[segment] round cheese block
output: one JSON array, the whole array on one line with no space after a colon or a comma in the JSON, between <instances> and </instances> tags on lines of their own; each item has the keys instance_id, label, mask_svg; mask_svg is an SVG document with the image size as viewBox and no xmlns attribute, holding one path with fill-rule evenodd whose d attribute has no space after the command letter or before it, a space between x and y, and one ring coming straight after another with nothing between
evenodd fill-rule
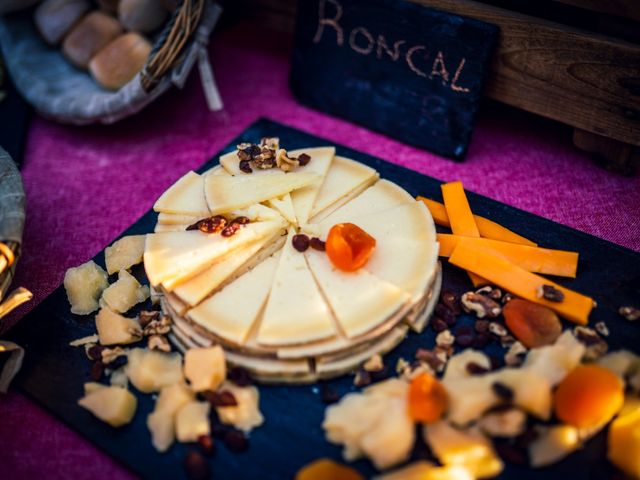
<instances>
[{"instance_id":1,"label":"round cheese block","mask_svg":"<svg viewBox=\"0 0 640 480\"><path fill-rule=\"evenodd\" d=\"M384 354L399 344L411 330L419 332L426 326L439 296L441 277L434 223L429 211L401 187L380 177L375 170L348 158L336 156L334 147L317 147L288 152L289 159L305 154L311 159L288 173L277 168L247 172L241 168L237 150L221 157L219 166L200 175L191 171L169 188L153 208L159 213L155 232L147 237L144 258L146 272L155 290L161 293L162 310L173 320L171 339L181 349L221 344L230 364L245 367L258 379L265 382L305 383L338 376L355 369L374 354ZM324 241L333 225L353 222L376 239L376 246L366 265L354 272L343 272L333 265L323 249L298 249L294 237L301 234Z\"/></svg>"}]
</instances>

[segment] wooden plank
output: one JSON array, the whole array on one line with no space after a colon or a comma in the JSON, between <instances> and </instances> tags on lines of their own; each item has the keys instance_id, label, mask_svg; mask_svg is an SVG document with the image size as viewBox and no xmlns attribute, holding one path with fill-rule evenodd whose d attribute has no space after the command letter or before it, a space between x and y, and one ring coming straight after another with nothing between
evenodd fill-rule
<instances>
[{"instance_id":1,"label":"wooden plank","mask_svg":"<svg viewBox=\"0 0 640 480\"><path fill-rule=\"evenodd\" d=\"M491 98L590 132L635 145L640 145L640 96L633 85L640 81L640 46L599 36L546 21L468 0L411 0L430 7L472 17L499 25L502 31L490 78L485 92Z\"/></svg>"},{"instance_id":2,"label":"wooden plank","mask_svg":"<svg viewBox=\"0 0 640 480\"><path fill-rule=\"evenodd\" d=\"M635 20L640 21L640 8L637 0L554 0L554 1L565 4L600 13L608 14Z\"/></svg>"},{"instance_id":3,"label":"wooden plank","mask_svg":"<svg viewBox=\"0 0 640 480\"><path fill-rule=\"evenodd\" d=\"M635 146L616 141L584 130L574 129L573 136L573 142L576 147L592 154L597 163L601 164L611 171L625 175L632 175L640 164L640 148Z\"/></svg>"}]
</instances>

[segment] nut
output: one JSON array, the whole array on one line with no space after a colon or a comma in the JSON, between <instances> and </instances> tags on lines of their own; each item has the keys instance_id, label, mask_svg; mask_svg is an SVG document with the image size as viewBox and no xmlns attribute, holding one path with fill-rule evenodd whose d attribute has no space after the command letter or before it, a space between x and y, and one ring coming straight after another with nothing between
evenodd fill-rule
<instances>
[{"instance_id":1,"label":"nut","mask_svg":"<svg viewBox=\"0 0 640 480\"><path fill-rule=\"evenodd\" d=\"M148 337L147 341L147 345L150 350L156 350L168 353L171 351L171 346L168 340L165 336L161 335L153 334Z\"/></svg>"},{"instance_id":2,"label":"nut","mask_svg":"<svg viewBox=\"0 0 640 480\"><path fill-rule=\"evenodd\" d=\"M384 364L382 358L380 354L375 354L368 360L363 364L363 369L368 372L375 372L380 371L384 369Z\"/></svg>"},{"instance_id":3,"label":"nut","mask_svg":"<svg viewBox=\"0 0 640 480\"><path fill-rule=\"evenodd\" d=\"M357 387L363 387L371 384L371 377L370 373L365 370L361 368L356 373L353 384Z\"/></svg>"},{"instance_id":4,"label":"nut","mask_svg":"<svg viewBox=\"0 0 640 480\"><path fill-rule=\"evenodd\" d=\"M147 311L143 310L138 314L138 320L143 330L151 321L160 319L160 312L156 310L151 311Z\"/></svg>"},{"instance_id":5,"label":"nut","mask_svg":"<svg viewBox=\"0 0 640 480\"><path fill-rule=\"evenodd\" d=\"M543 298L549 301L554 302L562 302L564 299L564 293L551 285L541 285L537 291L537 298Z\"/></svg>"},{"instance_id":6,"label":"nut","mask_svg":"<svg viewBox=\"0 0 640 480\"><path fill-rule=\"evenodd\" d=\"M605 336L609 336L610 332L606 324L602 321L595 323L595 329L600 335Z\"/></svg>"},{"instance_id":7,"label":"nut","mask_svg":"<svg viewBox=\"0 0 640 480\"><path fill-rule=\"evenodd\" d=\"M143 336L158 335L165 335L170 332L172 322L169 316L164 316L158 320L153 320L144 328L142 332Z\"/></svg>"},{"instance_id":8,"label":"nut","mask_svg":"<svg viewBox=\"0 0 640 480\"><path fill-rule=\"evenodd\" d=\"M619 308L618 313L622 316L629 321L635 321L640 319L640 309L632 306L623 306Z\"/></svg>"},{"instance_id":9,"label":"nut","mask_svg":"<svg viewBox=\"0 0 640 480\"><path fill-rule=\"evenodd\" d=\"M455 337L451 334L450 330L447 329L439 333L436 337L436 345L441 346L446 346L453 345L455 341Z\"/></svg>"},{"instance_id":10,"label":"nut","mask_svg":"<svg viewBox=\"0 0 640 480\"><path fill-rule=\"evenodd\" d=\"M497 322L490 322L488 328L489 332L499 337L503 337L507 335L508 333L506 328L501 324Z\"/></svg>"},{"instance_id":11,"label":"nut","mask_svg":"<svg viewBox=\"0 0 640 480\"><path fill-rule=\"evenodd\" d=\"M475 293L484 295L496 301L500 301L502 297L502 291L498 288L487 285L477 290L476 291Z\"/></svg>"},{"instance_id":12,"label":"nut","mask_svg":"<svg viewBox=\"0 0 640 480\"><path fill-rule=\"evenodd\" d=\"M239 163L239 169L244 173L251 174L253 171L248 160L241 160Z\"/></svg>"},{"instance_id":13,"label":"nut","mask_svg":"<svg viewBox=\"0 0 640 480\"><path fill-rule=\"evenodd\" d=\"M435 373L433 369L425 362L419 361L415 361L406 368L400 373L400 377L405 380L409 382L421 374L426 373L433 376Z\"/></svg>"},{"instance_id":14,"label":"nut","mask_svg":"<svg viewBox=\"0 0 640 480\"><path fill-rule=\"evenodd\" d=\"M578 326L574 328L573 332L575 336L580 342L584 344L586 348L583 357L584 360L592 361L598 359L608 351L608 345L606 341L600 337L596 331L590 328L582 326Z\"/></svg>"},{"instance_id":15,"label":"nut","mask_svg":"<svg viewBox=\"0 0 640 480\"><path fill-rule=\"evenodd\" d=\"M282 149L278 149L276 153L275 159L277 167L286 172L292 171L299 166L299 161L293 158L288 157L286 150Z\"/></svg>"},{"instance_id":16,"label":"nut","mask_svg":"<svg viewBox=\"0 0 640 480\"><path fill-rule=\"evenodd\" d=\"M527 353L527 350L521 342L515 341L511 346L507 352L504 357L505 363L508 366L519 366L523 362L525 354Z\"/></svg>"},{"instance_id":17,"label":"nut","mask_svg":"<svg viewBox=\"0 0 640 480\"><path fill-rule=\"evenodd\" d=\"M437 372L443 371L445 366L448 359L448 354L444 351L439 349L437 352L434 350L419 349L416 351L415 358L420 362L425 363L433 370Z\"/></svg>"},{"instance_id":18,"label":"nut","mask_svg":"<svg viewBox=\"0 0 640 480\"><path fill-rule=\"evenodd\" d=\"M259 146L263 148L265 147L274 151L279 149L279 137L262 137L261 141Z\"/></svg>"},{"instance_id":19,"label":"nut","mask_svg":"<svg viewBox=\"0 0 640 480\"><path fill-rule=\"evenodd\" d=\"M502 309L500 305L492 299L487 296L473 292L465 292L461 298L461 302L464 308L469 311L476 313L477 318L495 318L500 315Z\"/></svg>"},{"instance_id":20,"label":"nut","mask_svg":"<svg viewBox=\"0 0 640 480\"><path fill-rule=\"evenodd\" d=\"M115 361L119 357L123 356L127 356L127 351L120 347L113 348L104 348L101 352L101 361L104 365L108 365Z\"/></svg>"},{"instance_id":21,"label":"nut","mask_svg":"<svg viewBox=\"0 0 640 480\"><path fill-rule=\"evenodd\" d=\"M501 303L504 305L515 298L512 294L506 292L502 298Z\"/></svg>"}]
</instances>

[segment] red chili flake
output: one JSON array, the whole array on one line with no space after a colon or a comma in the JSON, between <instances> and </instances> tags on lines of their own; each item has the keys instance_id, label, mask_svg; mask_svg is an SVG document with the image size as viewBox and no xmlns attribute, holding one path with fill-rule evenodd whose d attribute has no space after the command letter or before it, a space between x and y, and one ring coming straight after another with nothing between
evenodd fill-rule
<instances>
[{"instance_id":1,"label":"red chili flake","mask_svg":"<svg viewBox=\"0 0 640 480\"><path fill-rule=\"evenodd\" d=\"M304 234L298 234L293 236L292 240L292 244L295 249L300 252L304 252L308 249L310 244L310 240L308 236Z\"/></svg>"},{"instance_id":2,"label":"red chili flake","mask_svg":"<svg viewBox=\"0 0 640 480\"><path fill-rule=\"evenodd\" d=\"M310 247L318 251L325 251L326 249L326 243L319 238L318 237L314 237L310 239Z\"/></svg>"},{"instance_id":3,"label":"red chili flake","mask_svg":"<svg viewBox=\"0 0 640 480\"><path fill-rule=\"evenodd\" d=\"M206 459L199 453L195 451L191 451L186 454L183 462L186 473L189 479L194 480L205 480L210 478L210 471Z\"/></svg>"},{"instance_id":4,"label":"red chili flake","mask_svg":"<svg viewBox=\"0 0 640 480\"><path fill-rule=\"evenodd\" d=\"M298 161L300 166L304 166L308 164L310 162L311 158L308 154L302 153L304 154L299 155L297 158Z\"/></svg>"},{"instance_id":5,"label":"red chili flake","mask_svg":"<svg viewBox=\"0 0 640 480\"><path fill-rule=\"evenodd\" d=\"M215 446L213 438L209 435L201 435L198 439L198 444L199 444L203 454L209 457L213 456L215 452Z\"/></svg>"}]
</instances>

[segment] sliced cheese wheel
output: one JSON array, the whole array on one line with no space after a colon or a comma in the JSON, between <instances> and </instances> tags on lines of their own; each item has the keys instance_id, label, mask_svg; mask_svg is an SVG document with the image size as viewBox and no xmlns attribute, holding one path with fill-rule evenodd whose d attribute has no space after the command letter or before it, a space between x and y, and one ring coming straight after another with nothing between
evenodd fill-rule
<instances>
[{"instance_id":1,"label":"sliced cheese wheel","mask_svg":"<svg viewBox=\"0 0 640 480\"><path fill-rule=\"evenodd\" d=\"M300 173L294 172L281 175L274 175L254 176L250 175L230 177L207 175L205 179L205 196L212 214L220 214L239 209L277 197L284 195L290 192L316 183L319 179L317 175L309 173Z\"/></svg>"},{"instance_id":2,"label":"sliced cheese wheel","mask_svg":"<svg viewBox=\"0 0 640 480\"><path fill-rule=\"evenodd\" d=\"M401 205L414 203L415 199L407 192L397 185L383 179L378 181L355 198L344 205L323 219L318 219L317 223L324 222L335 224L350 221L351 217L381 212Z\"/></svg>"},{"instance_id":3,"label":"sliced cheese wheel","mask_svg":"<svg viewBox=\"0 0 640 480\"><path fill-rule=\"evenodd\" d=\"M409 297L406 293L397 287L380 279L363 269L353 272L344 272L337 269L332 265L325 253L309 249L305 254L310 267L341 328L348 338L352 338L371 330L398 311L407 301Z\"/></svg>"},{"instance_id":4,"label":"sliced cheese wheel","mask_svg":"<svg viewBox=\"0 0 640 480\"><path fill-rule=\"evenodd\" d=\"M331 314L307 265L304 254L294 249L292 245L292 238L295 234L294 230L290 229L280 259L269 298L261 322L257 337L258 343L265 345L284 345L304 343L326 338L335 335L336 331Z\"/></svg>"},{"instance_id":5,"label":"sliced cheese wheel","mask_svg":"<svg viewBox=\"0 0 640 480\"><path fill-rule=\"evenodd\" d=\"M219 161L224 170L231 175L236 176L256 176L278 174L284 174L284 172L278 168L261 169L257 168L253 168L250 174L244 172L240 170L239 165L240 160L237 155L237 150L232 151L219 157ZM296 169L297 173L300 170Z\"/></svg>"},{"instance_id":6,"label":"sliced cheese wheel","mask_svg":"<svg viewBox=\"0 0 640 480\"><path fill-rule=\"evenodd\" d=\"M149 234L146 239L144 258L144 263L147 276L152 285L156 286L162 283L165 288L170 291L178 285L186 281L206 269L217 260L229 252L240 247L253 242L281 228L281 222L261 222L247 224L230 237L224 237L219 234L206 234L199 231L184 231Z\"/></svg>"},{"instance_id":7,"label":"sliced cheese wheel","mask_svg":"<svg viewBox=\"0 0 640 480\"><path fill-rule=\"evenodd\" d=\"M192 171L190 171L181 178L173 185L161 195L154 205L153 209L158 212L198 216L201 218L209 216L209 209L206 202L204 194L204 184L203 177Z\"/></svg>"},{"instance_id":8,"label":"sliced cheese wheel","mask_svg":"<svg viewBox=\"0 0 640 480\"><path fill-rule=\"evenodd\" d=\"M397 237L382 240L377 242L376 247L371 257L363 268L381 279L393 284L410 295L413 302L417 301L423 297L437 269L438 249L438 243Z\"/></svg>"},{"instance_id":9,"label":"sliced cheese wheel","mask_svg":"<svg viewBox=\"0 0 640 480\"><path fill-rule=\"evenodd\" d=\"M390 208L378 213L369 213L365 215L352 215L347 218L338 218L339 222L335 222L333 214L318 225L318 230L322 238L326 238L331 228L337 223L348 222L355 224L371 235L379 242L391 238L404 238L418 241L435 242L436 238L435 226L426 206L421 202L413 201L409 204L405 204Z\"/></svg>"},{"instance_id":10,"label":"sliced cheese wheel","mask_svg":"<svg viewBox=\"0 0 640 480\"><path fill-rule=\"evenodd\" d=\"M162 212L158 214L158 223L164 225L190 225L208 216L207 214L205 217L199 216L179 214L163 213Z\"/></svg>"},{"instance_id":11,"label":"sliced cheese wheel","mask_svg":"<svg viewBox=\"0 0 640 480\"><path fill-rule=\"evenodd\" d=\"M312 209L310 213L310 218L330 207L341 200L347 197L353 192L364 188L377 180L378 174L375 169L350 159L336 155L322 185L318 193Z\"/></svg>"},{"instance_id":12,"label":"sliced cheese wheel","mask_svg":"<svg viewBox=\"0 0 640 480\"><path fill-rule=\"evenodd\" d=\"M264 304L270 291L273 279L278 263L278 255L274 255L263 262L188 312L187 317L198 324L217 335L240 344L244 342Z\"/></svg>"},{"instance_id":13,"label":"sliced cheese wheel","mask_svg":"<svg viewBox=\"0 0 640 480\"><path fill-rule=\"evenodd\" d=\"M278 210L280 213L290 224L297 225L297 221L293 205L290 194L287 194L283 196L278 198L273 198L267 201L267 205L274 209Z\"/></svg>"},{"instance_id":14,"label":"sliced cheese wheel","mask_svg":"<svg viewBox=\"0 0 640 480\"><path fill-rule=\"evenodd\" d=\"M298 167L296 171L312 172L318 175L318 179L314 183L307 186L292 193L291 196L297 220L297 224L301 226L307 223L317 196L333 160L335 153L335 147L319 147L299 150L294 150L287 153L290 157L296 157L304 153L311 157L309 163L302 167Z\"/></svg>"},{"instance_id":15,"label":"sliced cheese wheel","mask_svg":"<svg viewBox=\"0 0 640 480\"><path fill-rule=\"evenodd\" d=\"M276 230L273 235L260 239L255 242L224 257L203 272L175 288L173 293L188 305L194 306L199 303L237 271L241 267L255 256L266 244L271 242L280 236L280 232Z\"/></svg>"},{"instance_id":16,"label":"sliced cheese wheel","mask_svg":"<svg viewBox=\"0 0 640 480\"><path fill-rule=\"evenodd\" d=\"M154 233L176 232L185 231L189 224L162 224L158 223L154 228Z\"/></svg>"}]
</instances>

